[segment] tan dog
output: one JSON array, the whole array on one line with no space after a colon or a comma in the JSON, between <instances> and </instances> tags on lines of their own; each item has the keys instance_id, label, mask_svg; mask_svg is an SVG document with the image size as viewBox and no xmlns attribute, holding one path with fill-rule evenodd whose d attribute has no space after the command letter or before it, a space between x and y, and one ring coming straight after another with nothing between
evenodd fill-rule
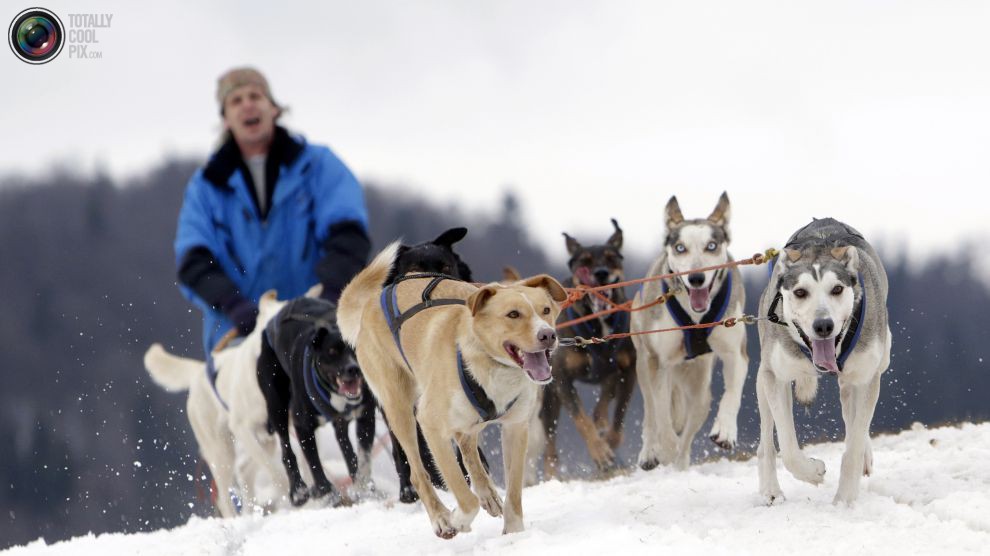
<instances>
[{"instance_id":1,"label":"tan dog","mask_svg":"<svg viewBox=\"0 0 990 556\"><path fill-rule=\"evenodd\" d=\"M457 300L450 304L430 307L405 320L396 336L401 340L401 352L383 307L382 285L395 260L398 243L385 248L341 293L337 322L345 340L353 345L368 384L379 401L391 429L410 460L412 483L423 501L435 533L444 539L468 530L480 506L493 516L504 514L504 534L524 530L521 496L529 420L535 414L538 387L551 381L550 357L557 344L554 324L567 293L551 276L541 275L508 285L490 284L480 288L464 282L443 280L433 285L432 299ZM505 507L476 453L479 433L493 422L500 424L508 501ZM438 498L420 458L416 435L417 419L447 485L456 498L457 508L451 513ZM423 293L432 282L430 278L411 278L396 284L394 298L397 309L404 312L423 301ZM457 441L474 488L473 494L457 463L451 440ZM458 351L464 364L458 366ZM479 407L489 407L487 416ZM478 404L479 395L488 399Z\"/></svg>"}]
</instances>

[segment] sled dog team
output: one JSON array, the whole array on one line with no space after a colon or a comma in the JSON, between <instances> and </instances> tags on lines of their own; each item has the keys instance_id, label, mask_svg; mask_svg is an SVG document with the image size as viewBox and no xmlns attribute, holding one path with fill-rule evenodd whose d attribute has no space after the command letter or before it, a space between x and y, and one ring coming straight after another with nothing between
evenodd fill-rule
<instances>
[{"instance_id":1,"label":"sled dog team","mask_svg":"<svg viewBox=\"0 0 990 556\"><path fill-rule=\"evenodd\" d=\"M469 530L480 509L503 520L505 534L523 530L522 488L536 481L538 467L546 479L560 473L555 435L561 409L569 413L596 466L604 474L616 469L614 450L623 442L624 417L637 380L645 403L639 466L646 471L662 464L684 470L690 463L692 441L707 418L711 404L711 380L716 357L723 362L724 388L709 437L718 447L730 451L737 441L737 421L748 364L745 326L700 328L668 333L635 333L718 321L745 314L745 290L738 268L730 265L730 203L724 192L709 217L685 219L674 196L665 207L666 242L647 276L679 275L644 283L629 303L623 288L601 289L567 305L567 288L606 286L624 281L621 227L613 220L614 232L604 243L586 246L564 233L571 275L561 282L546 274L477 286L453 246L467 230L450 229L435 240L412 246L389 244L345 288L337 305L314 296L279 302L271 291L260 300L257 328L237 345L219 345L206 363L171 355L155 344L144 358L153 379L169 391L189 391L186 408L195 435L217 485L220 515L236 515L228 493L236 489L246 507L270 509L284 496L296 506L319 497L334 506L348 501L322 470L314 433L322 422L331 422L349 471L351 499L375 492L370 470L377 406L390 431L402 502L422 501L435 534L446 539ZM856 501L860 474L870 475L873 463L869 430L879 393L880 375L889 365L891 340L886 305L888 279L876 252L857 230L832 218L816 219L793 234L771 265L770 279L759 302L760 361L756 384L760 418L759 490L768 505L784 499L775 471L778 448L785 468L798 479L820 485L826 472L823 462L805 455L798 444L793 417L793 397L806 404L814 399L821 374L837 377L846 440L835 503ZM491 479L478 436L483 428L500 424L505 480L504 499ZM560 345L560 337L600 337L625 331L635 335L585 347ZM575 383L591 383L601 390L591 415L586 414ZM293 426L313 484L307 488L290 442L289 423ZM257 472L264 471L277 492L269 499L254 491ZM436 487L449 489L457 504L451 510L437 497ZM356 450L348 435L349 422L356 421Z\"/></svg>"}]
</instances>

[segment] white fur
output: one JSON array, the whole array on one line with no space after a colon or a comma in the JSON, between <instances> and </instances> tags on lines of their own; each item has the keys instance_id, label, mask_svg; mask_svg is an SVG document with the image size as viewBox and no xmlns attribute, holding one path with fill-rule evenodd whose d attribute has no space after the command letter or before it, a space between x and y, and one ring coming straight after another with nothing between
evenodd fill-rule
<instances>
[{"instance_id":1,"label":"white fur","mask_svg":"<svg viewBox=\"0 0 990 556\"><path fill-rule=\"evenodd\" d=\"M160 344L153 344L145 354L145 367L156 382L171 391L189 390L187 401L187 414L202 455L209 467L217 487L217 507L223 517L234 517L236 513L229 494L231 489L238 489L246 511L270 511L278 505L277 501L260 496L256 486L264 483L256 474L258 469L267 469L276 492L280 494L288 491L287 477L279 462L280 453L277 442L267 431L267 412L264 398L258 386L256 375L257 359L260 352L261 335L266 324L284 304L271 298L261 299L256 327L241 343L214 353L214 364L218 373L216 389L227 408L222 405L206 375L205 362L176 356L166 352Z\"/></svg>"},{"instance_id":2,"label":"white fur","mask_svg":"<svg viewBox=\"0 0 990 556\"><path fill-rule=\"evenodd\" d=\"M757 451L760 492L766 504L774 504L784 499L777 477L775 431L783 466L797 479L816 485L823 483L826 470L824 462L804 455L798 443L793 417L792 382L799 398L808 401L813 397L820 374L808 358L784 348L784 341L803 342L790 325L786 336L770 328L778 325L761 323L761 360L756 383L761 425L760 443ZM890 326L885 326L870 338L863 338L849 356L837 378L846 437L835 503L851 504L858 498L860 477L872 473L873 461L869 430L879 393L881 374L888 368L891 340ZM804 287L810 294L803 300L788 300L793 292L783 291L783 320L809 326L815 316L831 316L836 324L836 334L844 327L853 309L852 288L846 288L842 295L834 296L830 293L837 280L834 273L826 272L819 283L809 273L801 276L795 288ZM881 322L886 322L886 276L877 258L873 270L881 291L874 291L867 310L882 311ZM767 307L774 294L771 290L786 263L782 255L761 302L761 311ZM850 246L846 264L854 273L859 262L858 251Z\"/></svg>"},{"instance_id":3,"label":"white fur","mask_svg":"<svg viewBox=\"0 0 990 556\"><path fill-rule=\"evenodd\" d=\"M830 318L836 324L831 338L843 331L851 316L855 302L853 288L844 286L841 295L835 295L831 293L834 287L843 285L833 271L826 271L820 280L815 280L811 273L803 273L792 290L782 290L782 313L785 321L797 325L811 338L818 337L813 334L812 325L817 318ZM789 331L796 342L804 342L793 325ZM793 294L798 288L809 292L805 298L798 298Z\"/></svg>"},{"instance_id":4,"label":"white fur","mask_svg":"<svg viewBox=\"0 0 990 556\"><path fill-rule=\"evenodd\" d=\"M638 463L646 468L658 463L685 469L690 463L692 441L708 416L711 403L711 380L716 356L722 361L725 387L714 423L709 435L717 444L733 447L737 440L737 420L748 363L745 326L716 327L708 338L713 352L689 360L685 359L682 332L632 336L637 355L636 366L637 376L644 399L643 442ZM671 271L680 272L721 264L730 260L726 244L718 244L712 252L705 248L714 238L714 220L681 226L677 243L665 247L664 254L654 262L648 273L650 277ZM712 287L709 305L729 273L733 272L733 287L725 317L738 316L744 313L745 298L740 275L736 269L725 270L719 283L713 284L718 270L706 271L703 288ZM631 332L673 327L677 325L666 306L658 305L648 310L631 313ZM663 293L660 282L648 282L635 297L633 307L649 304ZM686 275L680 278L684 287L676 296L679 303L697 321L709 309L700 312L694 311L684 290L689 286ZM679 207L675 210L677 218L671 218L671 205L677 206L674 198L668 205L668 228L681 222ZM723 194L724 211L718 223L728 224L728 199ZM678 253L677 245L685 247L682 253Z\"/></svg>"},{"instance_id":5,"label":"white fur","mask_svg":"<svg viewBox=\"0 0 990 556\"><path fill-rule=\"evenodd\" d=\"M713 240L713 232L710 225L686 225L681 229L679 243L684 245L688 250L682 254L677 252L674 246L667 246L666 251L668 256L667 260L672 271L680 272L712 266L726 262L727 258L726 245L719 245L715 251L708 251L704 248ZM704 271L705 279L702 288L710 287L717 272L716 270ZM679 278L683 283L684 287L689 287L688 276L684 275ZM690 304L684 307L690 311Z\"/></svg>"}]
</instances>

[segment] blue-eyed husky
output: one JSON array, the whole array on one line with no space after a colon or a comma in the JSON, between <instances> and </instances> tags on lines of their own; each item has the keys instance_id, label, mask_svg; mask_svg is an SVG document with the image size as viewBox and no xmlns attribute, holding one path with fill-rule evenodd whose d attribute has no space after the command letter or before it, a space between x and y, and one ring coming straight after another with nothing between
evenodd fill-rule
<instances>
[{"instance_id":1,"label":"blue-eyed husky","mask_svg":"<svg viewBox=\"0 0 990 556\"><path fill-rule=\"evenodd\" d=\"M636 370L644 400L643 445L639 457L639 465L648 471L660 464L672 464L681 469L689 466L692 441L709 414L711 402L710 384L716 356L723 361L724 393L709 437L722 449L733 449L737 436L737 420L748 363L745 327L699 329L678 333L633 336L636 353ZM635 299L634 307L641 307L671 290L676 294L665 304L631 314L631 328L633 332L716 321L744 313L745 293L738 268L723 268L646 283ZM730 207L728 196L724 192L708 218L684 219L675 196L666 205L666 240L663 252L650 268L648 276L679 272L722 264L732 260L728 252Z\"/></svg>"}]
</instances>

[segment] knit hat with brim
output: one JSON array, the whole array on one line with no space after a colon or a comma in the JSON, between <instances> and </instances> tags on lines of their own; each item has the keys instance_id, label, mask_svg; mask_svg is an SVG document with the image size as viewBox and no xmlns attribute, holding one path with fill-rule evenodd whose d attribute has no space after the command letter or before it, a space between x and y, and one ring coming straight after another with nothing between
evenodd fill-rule
<instances>
[{"instance_id":1,"label":"knit hat with brim","mask_svg":"<svg viewBox=\"0 0 990 556\"><path fill-rule=\"evenodd\" d=\"M218 102L221 115L224 113L224 102L227 96L238 88L247 85L256 85L260 87L267 98L276 106L279 106L274 100L267 81L265 77L256 69L248 67L230 69L220 77L218 81L216 97Z\"/></svg>"}]
</instances>

